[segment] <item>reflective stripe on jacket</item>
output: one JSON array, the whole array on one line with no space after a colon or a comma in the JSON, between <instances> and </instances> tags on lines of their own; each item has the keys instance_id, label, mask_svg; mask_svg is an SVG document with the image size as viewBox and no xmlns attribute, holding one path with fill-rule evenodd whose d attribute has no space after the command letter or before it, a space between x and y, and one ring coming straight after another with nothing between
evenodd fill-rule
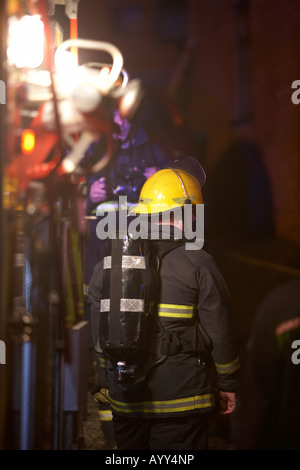
<instances>
[{"instance_id":1,"label":"reflective stripe on jacket","mask_svg":"<svg viewBox=\"0 0 300 470\"><path fill-rule=\"evenodd\" d=\"M161 401L135 402L126 403L113 400L111 400L112 408L116 411L129 414L131 413L158 414L191 411L212 407L214 404L214 398L213 394L206 394L178 399Z\"/></svg>"}]
</instances>

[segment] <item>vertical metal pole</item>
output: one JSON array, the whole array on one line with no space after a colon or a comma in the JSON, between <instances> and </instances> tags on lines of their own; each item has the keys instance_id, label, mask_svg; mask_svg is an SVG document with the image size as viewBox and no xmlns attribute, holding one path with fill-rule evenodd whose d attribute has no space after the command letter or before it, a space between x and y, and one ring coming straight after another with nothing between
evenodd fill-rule
<instances>
[{"instance_id":1,"label":"vertical metal pole","mask_svg":"<svg viewBox=\"0 0 300 470\"><path fill-rule=\"evenodd\" d=\"M31 336L32 334L32 327L25 324L23 331L22 357L21 376L21 397L20 420L20 450L32 450L33 446L35 431L34 421L35 413L35 398L36 362L36 347ZM26 237L24 243L24 255L25 257L23 265L23 297L26 314L23 319L24 321L26 317L29 321L32 314L32 304L31 300L32 294L32 277L30 267L30 248L26 244ZM29 327L29 331L25 330Z\"/></svg>"},{"instance_id":2,"label":"vertical metal pole","mask_svg":"<svg viewBox=\"0 0 300 470\"><path fill-rule=\"evenodd\" d=\"M4 118L6 105L0 104L0 251L1 255L0 280L0 340L4 341L7 347L6 320L6 308L5 301L6 297L5 292L5 261L6 259L4 255L6 247L4 246L5 230L3 204L3 188L4 166L6 159L6 143L5 120ZM6 445L6 431L7 411L8 405L7 401L8 381L8 375L9 365L2 365L0 368L0 381L1 385L0 402L0 449L4 449ZM4 58L4 54L6 46L6 23L7 21L5 12L6 8L6 1L0 1L0 21L2 26L0 33L0 56ZM6 78L4 75L4 60L0 60L0 77L6 84ZM9 362L9 357L6 358Z\"/></svg>"},{"instance_id":3,"label":"vertical metal pole","mask_svg":"<svg viewBox=\"0 0 300 470\"><path fill-rule=\"evenodd\" d=\"M35 347L30 341L23 343L22 350L22 366L21 389L20 430L20 450L33 450L34 428L34 395L35 373Z\"/></svg>"}]
</instances>

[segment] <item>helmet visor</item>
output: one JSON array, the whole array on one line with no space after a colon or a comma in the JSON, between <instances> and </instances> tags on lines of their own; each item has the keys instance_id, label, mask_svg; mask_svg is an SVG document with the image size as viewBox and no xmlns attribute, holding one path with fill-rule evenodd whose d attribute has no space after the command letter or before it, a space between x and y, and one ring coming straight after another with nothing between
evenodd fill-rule
<instances>
[{"instance_id":1,"label":"helmet visor","mask_svg":"<svg viewBox=\"0 0 300 470\"><path fill-rule=\"evenodd\" d=\"M170 168L181 170L182 170L190 174L195 177L198 181L202 189L203 185L204 186L206 179L206 175L204 170L200 163L193 157L190 156L183 159L173 162L170 166Z\"/></svg>"}]
</instances>

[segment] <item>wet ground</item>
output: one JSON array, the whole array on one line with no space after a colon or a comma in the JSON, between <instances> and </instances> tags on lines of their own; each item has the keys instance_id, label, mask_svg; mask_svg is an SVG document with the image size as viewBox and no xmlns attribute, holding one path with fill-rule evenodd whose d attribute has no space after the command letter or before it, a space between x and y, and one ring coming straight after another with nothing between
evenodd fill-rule
<instances>
[{"instance_id":1,"label":"wet ground","mask_svg":"<svg viewBox=\"0 0 300 470\"><path fill-rule=\"evenodd\" d=\"M255 312L265 296L275 287L297 275L300 275L300 248L284 241L263 239L252 240L226 241L214 241L209 244L209 249L214 256L231 292L233 310L240 350L241 360L243 356L243 351L248 337ZM106 442L98 416L98 408L91 395L88 395L88 401L87 420L84 424L83 431L83 447L87 450L110 450L114 447ZM216 415L212 421L209 442L209 450L225 450L230 448L229 436L230 432L230 416L223 417Z\"/></svg>"},{"instance_id":2,"label":"wet ground","mask_svg":"<svg viewBox=\"0 0 300 470\"><path fill-rule=\"evenodd\" d=\"M114 446L108 443L105 438L103 432L98 415L98 407L93 398L89 393L88 397L87 412L87 420L84 424L83 429L83 434L84 440L83 445L85 450L111 450Z\"/></svg>"}]
</instances>

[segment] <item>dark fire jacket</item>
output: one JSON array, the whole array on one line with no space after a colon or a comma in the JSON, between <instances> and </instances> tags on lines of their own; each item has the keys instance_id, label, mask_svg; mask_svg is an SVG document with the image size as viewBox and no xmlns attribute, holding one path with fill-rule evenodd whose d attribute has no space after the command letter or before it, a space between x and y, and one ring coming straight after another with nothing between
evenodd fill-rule
<instances>
[{"instance_id":1,"label":"dark fire jacket","mask_svg":"<svg viewBox=\"0 0 300 470\"><path fill-rule=\"evenodd\" d=\"M157 300L157 314L161 323L169 332L180 334L188 327L194 325L199 321L210 346L209 360L205 359L205 363L197 351L180 352L165 358L163 362L154 366L149 372L143 385L135 391L122 391L116 382L114 369L110 361L106 363L107 376L112 412L130 416L161 417L212 411L215 405L215 390L235 391L239 383L239 359L233 333L229 294L226 284L212 257L204 249L188 251L182 243L177 246L176 242L156 242L157 252L161 257L160 274L160 290ZM97 351L98 322L103 266L100 262L95 268L89 287L95 345ZM170 243L175 248L170 250Z\"/></svg>"}]
</instances>

